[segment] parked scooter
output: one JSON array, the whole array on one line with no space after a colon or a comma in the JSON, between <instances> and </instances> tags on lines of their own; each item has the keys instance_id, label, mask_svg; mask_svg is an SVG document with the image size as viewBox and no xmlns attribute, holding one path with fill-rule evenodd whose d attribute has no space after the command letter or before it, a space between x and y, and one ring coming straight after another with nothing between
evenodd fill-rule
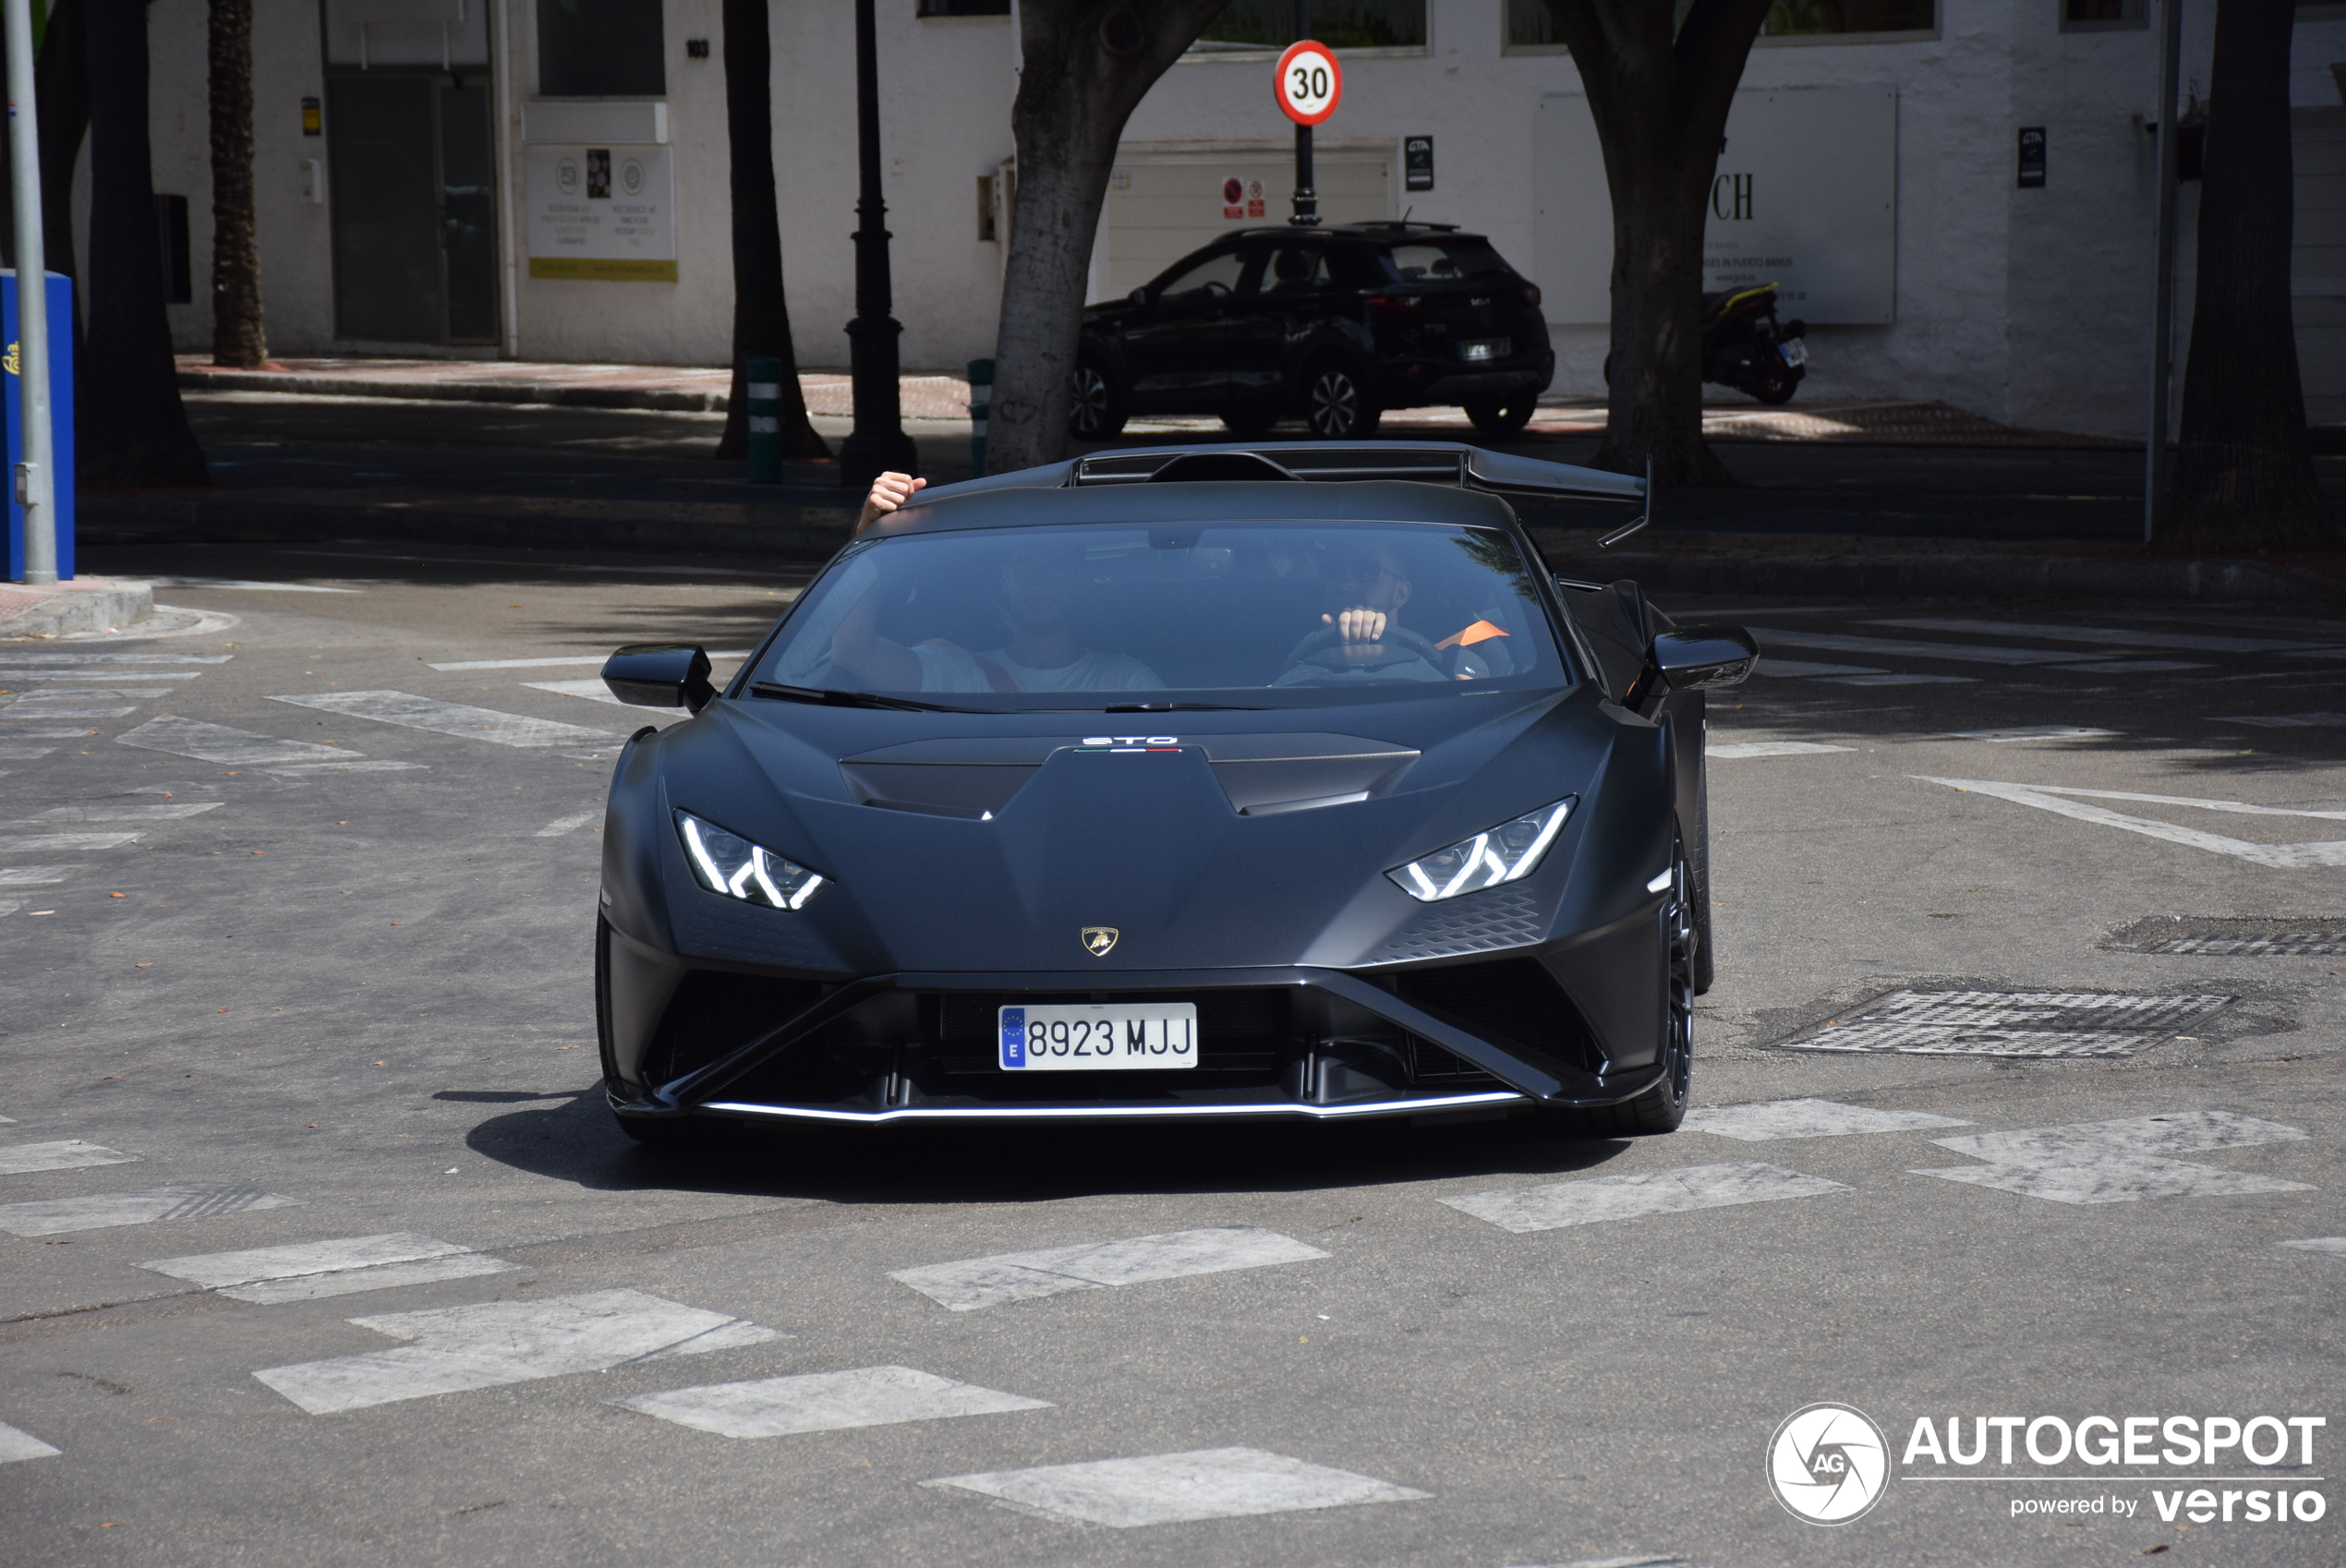
<instances>
[{"instance_id":1,"label":"parked scooter","mask_svg":"<svg viewBox=\"0 0 2346 1568\"><path fill-rule=\"evenodd\" d=\"M1788 403L1803 378L1808 356L1803 339L1806 323L1796 319L1779 321L1775 314L1777 283L1770 283L1741 291L1703 296L1702 338L1704 380L1740 390L1771 405Z\"/></svg>"}]
</instances>

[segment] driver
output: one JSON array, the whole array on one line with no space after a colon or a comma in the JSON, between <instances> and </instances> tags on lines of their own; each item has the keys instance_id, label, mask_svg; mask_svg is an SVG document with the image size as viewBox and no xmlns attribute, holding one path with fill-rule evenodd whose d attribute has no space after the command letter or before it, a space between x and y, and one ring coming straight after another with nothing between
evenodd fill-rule
<instances>
[{"instance_id":1,"label":"driver","mask_svg":"<svg viewBox=\"0 0 2346 1568\"><path fill-rule=\"evenodd\" d=\"M1474 681L1491 676L1492 663L1470 645L1508 633L1484 620L1440 643L1432 643L1399 625L1399 615L1414 590L1406 564L1388 542L1372 538L1331 561L1326 573L1330 609L1321 616L1321 631L1308 635L1288 658L1290 675L1306 663L1333 665L1336 669L1379 667L1386 679Z\"/></svg>"}]
</instances>

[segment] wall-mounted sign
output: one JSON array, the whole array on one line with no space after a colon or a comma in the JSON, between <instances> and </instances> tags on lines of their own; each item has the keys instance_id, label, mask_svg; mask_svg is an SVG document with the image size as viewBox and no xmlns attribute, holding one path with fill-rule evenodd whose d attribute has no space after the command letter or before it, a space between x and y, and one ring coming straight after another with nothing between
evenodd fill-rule
<instances>
[{"instance_id":1,"label":"wall-mounted sign","mask_svg":"<svg viewBox=\"0 0 2346 1568\"><path fill-rule=\"evenodd\" d=\"M1702 288L1716 293L1776 282L1785 315L1823 323L1889 323L1894 317L1897 98L1889 89L1854 87L1738 90L1709 195ZM1609 321L1613 234L1609 190L1596 132L1584 95L1557 95L1540 100L1533 182L1538 204L1534 269L1547 319L1559 324Z\"/></svg>"},{"instance_id":2,"label":"wall-mounted sign","mask_svg":"<svg viewBox=\"0 0 2346 1568\"><path fill-rule=\"evenodd\" d=\"M671 149L665 146L594 147L534 144L526 146L526 240L530 277L540 279L673 282L678 278L671 197Z\"/></svg>"},{"instance_id":3,"label":"wall-mounted sign","mask_svg":"<svg viewBox=\"0 0 2346 1568\"><path fill-rule=\"evenodd\" d=\"M1433 138L1430 135L1405 137L1404 145L1405 189L1409 191L1429 191L1434 189L1434 163Z\"/></svg>"},{"instance_id":4,"label":"wall-mounted sign","mask_svg":"<svg viewBox=\"0 0 2346 1568\"><path fill-rule=\"evenodd\" d=\"M2046 186L2047 169L2047 149L2046 127L2022 127L2018 133L2017 187L2022 188L2038 188Z\"/></svg>"},{"instance_id":5,"label":"wall-mounted sign","mask_svg":"<svg viewBox=\"0 0 2346 1568\"><path fill-rule=\"evenodd\" d=\"M1262 179L1234 175L1226 176L1219 188L1222 218L1226 221L1241 221L1264 218L1265 212L1265 189Z\"/></svg>"}]
</instances>

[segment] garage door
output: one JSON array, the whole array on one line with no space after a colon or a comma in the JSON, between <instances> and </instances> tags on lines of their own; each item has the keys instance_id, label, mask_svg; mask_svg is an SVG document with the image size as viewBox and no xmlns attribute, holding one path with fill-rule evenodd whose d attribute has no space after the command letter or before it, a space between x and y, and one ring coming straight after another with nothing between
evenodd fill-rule
<instances>
[{"instance_id":1,"label":"garage door","mask_svg":"<svg viewBox=\"0 0 2346 1568\"><path fill-rule=\"evenodd\" d=\"M1294 183L1292 156L1269 155L1215 159L1187 154L1163 157L1126 156L1112 172L1105 215L1106 238L1102 297L1114 298L1154 278L1179 259L1227 233L1249 227L1283 224L1290 212ZM1315 157L1315 179L1323 224L1384 221L1394 217L1388 155L1333 152ZM1228 203L1224 197L1234 187L1240 200Z\"/></svg>"}]
</instances>

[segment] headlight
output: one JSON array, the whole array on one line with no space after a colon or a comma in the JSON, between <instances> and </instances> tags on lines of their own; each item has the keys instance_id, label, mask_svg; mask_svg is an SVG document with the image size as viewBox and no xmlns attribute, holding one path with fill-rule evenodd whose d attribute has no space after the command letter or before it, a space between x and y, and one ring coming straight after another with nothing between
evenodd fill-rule
<instances>
[{"instance_id":1,"label":"headlight","mask_svg":"<svg viewBox=\"0 0 2346 1568\"><path fill-rule=\"evenodd\" d=\"M1578 799L1570 797L1392 870L1385 874L1401 888L1421 901L1436 901L1523 878L1535 870Z\"/></svg>"},{"instance_id":2,"label":"headlight","mask_svg":"<svg viewBox=\"0 0 2346 1568\"><path fill-rule=\"evenodd\" d=\"M828 882L824 876L679 809L673 814L687 856L701 885L712 891L755 904L792 911L803 909Z\"/></svg>"}]
</instances>

